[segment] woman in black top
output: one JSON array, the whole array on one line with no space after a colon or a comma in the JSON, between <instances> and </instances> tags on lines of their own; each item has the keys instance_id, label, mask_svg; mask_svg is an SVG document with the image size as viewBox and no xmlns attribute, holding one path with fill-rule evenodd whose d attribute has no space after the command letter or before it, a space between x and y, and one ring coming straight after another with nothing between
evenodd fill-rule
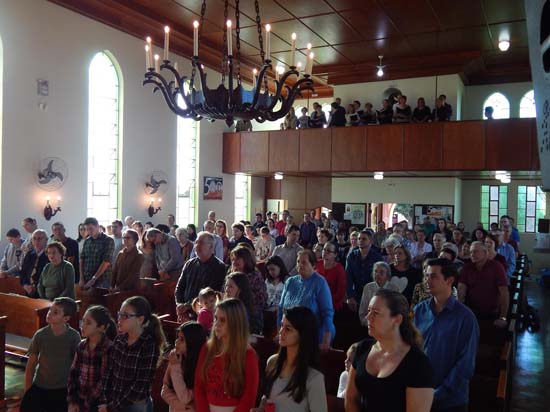
<instances>
[{"instance_id":1,"label":"woman in black top","mask_svg":"<svg viewBox=\"0 0 550 412\"><path fill-rule=\"evenodd\" d=\"M423 275L421 270L412 266L412 258L409 250L402 245L394 247L394 263L390 264L392 277L399 277L398 281L391 281L398 285L399 289L409 302L411 301L415 285L423 281Z\"/></svg>"},{"instance_id":2,"label":"woman in black top","mask_svg":"<svg viewBox=\"0 0 550 412\"><path fill-rule=\"evenodd\" d=\"M412 121L413 123L417 123L428 122L431 118L431 112L430 108L425 105L425 99L421 97L417 100L417 107L415 108L413 112Z\"/></svg>"},{"instance_id":3,"label":"woman in black top","mask_svg":"<svg viewBox=\"0 0 550 412\"><path fill-rule=\"evenodd\" d=\"M313 106L314 111L311 113L309 123L309 127L312 128L323 128L326 123L327 123L326 116L322 109L321 105L318 103L314 103Z\"/></svg>"},{"instance_id":4,"label":"woman in black top","mask_svg":"<svg viewBox=\"0 0 550 412\"><path fill-rule=\"evenodd\" d=\"M379 123L380 124L391 124L393 119L393 111L391 107L390 103L388 99L384 99L383 102L383 108L380 110L376 112Z\"/></svg>"},{"instance_id":5,"label":"woman in black top","mask_svg":"<svg viewBox=\"0 0 550 412\"><path fill-rule=\"evenodd\" d=\"M406 96L399 96L398 104L395 106L394 123L409 123L411 120L412 111L410 107L406 102Z\"/></svg>"},{"instance_id":6,"label":"woman in black top","mask_svg":"<svg viewBox=\"0 0 550 412\"><path fill-rule=\"evenodd\" d=\"M410 412L429 412L433 399L433 371L428 359L422 350L422 341L419 333L409 317L409 305L401 293L386 289L379 289L370 302L366 319L370 336L375 339L366 339L359 343L349 374L349 378L345 396L345 412L369 412L373 411Z\"/></svg>"}]
</instances>

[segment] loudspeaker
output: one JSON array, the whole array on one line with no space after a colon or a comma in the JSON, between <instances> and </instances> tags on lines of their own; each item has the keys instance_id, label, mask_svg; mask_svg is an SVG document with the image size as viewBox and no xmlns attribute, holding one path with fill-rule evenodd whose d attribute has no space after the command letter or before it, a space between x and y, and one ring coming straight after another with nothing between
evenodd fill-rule
<instances>
[{"instance_id":1,"label":"loudspeaker","mask_svg":"<svg viewBox=\"0 0 550 412\"><path fill-rule=\"evenodd\" d=\"M538 219L538 230L537 228L538 233L550 233L550 219Z\"/></svg>"}]
</instances>

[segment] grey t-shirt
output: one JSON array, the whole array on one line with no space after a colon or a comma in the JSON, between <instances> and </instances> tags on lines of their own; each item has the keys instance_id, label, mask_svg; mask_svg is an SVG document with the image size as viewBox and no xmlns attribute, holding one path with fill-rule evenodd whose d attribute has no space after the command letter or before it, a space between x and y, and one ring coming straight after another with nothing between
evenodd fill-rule
<instances>
[{"instance_id":1,"label":"grey t-shirt","mask_svg":"<svg viewBox=\"0 0 550 412\"><path fill-rule=\"evenodd\" d=\"M276 412L327 412L327 405L325 391L324 377L322 373L315 369L311 368L309 370L306 386L306 394L300 403L296 403L291 397L289 392L282 392L289 382L289 378L278 378L274 383L268 400L274 403Z\"/></svg>"},{"instance_id":2,"label":"grey t-shirt","mask_svg":"<svg viewBox=\"0 0 550 412\"><path fill-rule=\"evenodd\" d=\"M33 380L33 384L43 389L59 389L66 388L70 369L77 347L81 340L80 334L74 329L67 325L66 332L58 336L54 335L49 325L38 330L33 337L29 349L29 354L33 354L38 356L38 363Z\"/></svg>"}]
</instances>

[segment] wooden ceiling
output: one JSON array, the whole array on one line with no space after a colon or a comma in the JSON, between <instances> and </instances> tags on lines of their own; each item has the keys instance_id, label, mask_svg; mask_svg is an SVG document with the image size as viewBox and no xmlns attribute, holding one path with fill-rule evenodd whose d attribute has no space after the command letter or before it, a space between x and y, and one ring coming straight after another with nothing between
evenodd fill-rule
<instances>
[{"instance_id":1,"label":"wooden ceiling","mask_svg":"<svg viewBox=\"0 0 550 412\"><path fill-rule=\"evenodd\" d=\"M381 80L376 75L377 55L384 55L385 73L383 80L459 73L466 85L531 81L526 24L523 2L518 0L259 0L262 24L270 23L272 27L271 49L275 62L288 63L290 52L290 38L292 31L298 34L297 46L301 51L297 60L305 62L305 47L308 42L312 43L315 54L314 74L323 78L332 85L374 81ZM143 39L149 34L161 46L164 24L172 28L170 44L172 52L188 57L192 54L192 22L199 17L202 0L48 0ZM206 19L199 53L205 65L219 70L224 18L222 0L207 0ZM243 77L250 78L244 71L250 72L260 61L255 17L254 0L240 0ZM511 45L506 53L497 49L500 38L508 38ZM234 20L235 0L230 0L229 16Z\"/></svg>"}]
</instances>

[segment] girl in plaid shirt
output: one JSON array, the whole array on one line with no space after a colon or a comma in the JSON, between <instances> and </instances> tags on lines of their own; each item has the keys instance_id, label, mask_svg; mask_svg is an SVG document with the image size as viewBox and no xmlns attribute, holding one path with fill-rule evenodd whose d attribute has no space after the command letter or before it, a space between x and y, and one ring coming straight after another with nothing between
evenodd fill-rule
<instances>
[{"instance_id":1,"label":"girl in plaid shirt","mask_svg":"<svg viewBox=\"0 0 550 412\"><path fill-rule=\"evenodd\" d=\"M121 333L115 338L108 371L103 382L101 401L98 412L152 412L151 385L165 341L160 321L152 312L149 302L143 296L133 296L124 301L118 314L118 326Z\"/></svg>"},{"instance_id":2,"label":"girl in plaid shirt","mask_svg":"<svg viewBox=\"0 0 550 412\"><path fill-rule=\"evenodd\" d=\"M106 374L114 338L116 337L117 331L116 325L108 310L102 306L92 306L87 310L82 319L81 334L84 339L78 345L69 375L67 397L69 412L84 412L95 411L99 403L99 399L102 387L102 377Z\"/></svg>"}]
</instances>

